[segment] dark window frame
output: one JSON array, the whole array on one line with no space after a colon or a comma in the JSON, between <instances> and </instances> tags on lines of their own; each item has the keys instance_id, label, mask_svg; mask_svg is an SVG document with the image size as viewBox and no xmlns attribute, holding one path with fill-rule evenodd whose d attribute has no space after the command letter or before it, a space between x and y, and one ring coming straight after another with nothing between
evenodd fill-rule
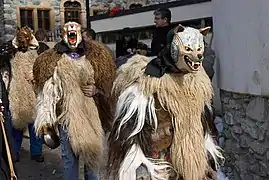
<instances>
[{"instance_id":1,"label":"dark window frame","mask_svg":"<svg viewBox=\"0 0 269 180\"><path fill-rule=\"evenodd\" d=\"M34 9L30 8L32 9L28 8L21 8L19 9L20 17L20 25L21 27L26 26L27 26L34 30Z\"/></svg>"},{"instance_id":2,"label":"dark window frame","mask_svg":"<svg viewBox=\"0 0 269 180\"><path fill-rule=\"evenodd\" d=\"M64 9L65 7L64 14L64 19L65 23L70 22L68 21L73 21L78 23L81 24L81 14L82 10L81 5L80 3L75 1L75 2L68 1L64 3Z\"/></svg>"},{"instance_id":3,"label":"dark window frame","mask_svg":"<svg viewBox=\"0 0 269 180\"><path fill-rule=\"evenodd\" d=\"M42 28L49 31L50 29L51 31L51 15L50 13L51 9L37 9L37 14L38 24L38 28Z\"/></svg>"}]
</instances>

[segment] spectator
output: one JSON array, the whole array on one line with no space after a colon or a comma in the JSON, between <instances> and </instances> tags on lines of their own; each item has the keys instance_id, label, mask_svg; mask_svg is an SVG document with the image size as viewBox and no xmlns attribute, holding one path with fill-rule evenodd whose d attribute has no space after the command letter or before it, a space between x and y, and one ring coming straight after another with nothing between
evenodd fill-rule
<instances>
[{"instance_id":1,"label":"spectator","mask_svg":"<svg viewBox=\"0 0 269 180\"><path fill-rule=\"evenodd\" d=\"M204 52L204 59L202 64L207 74L211 80L211 82L215 73L214 70L214 65L216 56L215 53L209 45L205 42L203 43L205 43Z\"/></svg>"},{"instance_id":2,"label":"spectator","mask_svg":"<svg viewBox=\"0 0 269 180\"><path fill-rule=\"evenodd\" d=\"M83 38L86 42L90 42L94 40L96 40L96 32L92 29L88 29L84 30L82 34ZM103 44L107 49L114 58L114 55L110 48L104 44Z\"/></svg>"},{"instance_id":3,"label":"spectator","mask_svg":"<svg viewBox=\"0 0 269 180\"><path fill-rule=\"evenodd\" d=\"M122 38L120 40L116 41L116 58L134 53L136 49L138 41L138 40L132 37L132 33L131 29L127 27L122 30Z\"/></svg>"},{"instance_id":4,"label":"spectator","mask_svg":"<svg viewBox=\"0 0 269 180\"><path fill-rule=\"evenodd\" d=\"M146 56L148 51L148 47L147 44L140 42L138 42L137 46L136 50L137 48L136 53L138 54Z\"/></svg>"},{"instance_id":5,"label":"spectator","mask_svg":"<svg viewBox=\"0 0 269 180\"><path fill-rule=\"evenodd\" d=\"M154 22L156 26L156 27L153 33L153 37L151 45L151 54L150 52L149 56L157 56L158 53L164 48L167 43L166 38L169 31L173 28L171 25L171 11L168 9L161 9L163 8L156 10L154 13Z\"/></svg>"},{"instance_id":6,"label":"spectator","mask_svg":"<svg viewBox=\"0 0 269 180\"><path fill-rule=\"evenodd\" d=\"M82 34L82 35L84 39L84 40L89 41L96 40L96 32L92 29L86 29Z\"/></svg>"},{"instance_id":7,"label":"spectator","mask_svg":"<svg viewBox=\"0 0 269 180\"><path fill-rule=\"evenodd\" d=\"M141 42L138 42L136 49L136 50L133 54L129 54L124 56L122 56L118 58L116 58L116 65L118 69L121 65L122 65L126 63L128 60L129 59L136 54L138 54L146 56L148 51L148 46L145 44Z\"/></svg>"},{"instance_id":8,"label":"spectator","mask_svg":"<svg viewBox=\"0 0 269 180\"><path fill-rule=\"evenodd\" d=\"M45 43L48 39L47 31L44 29L38 29L35 34L35 36L37 40L39 43L39 47L37 51L38 54L40 54L48 49L50 49L48 45Z\"/></svg>"}]
</instances>

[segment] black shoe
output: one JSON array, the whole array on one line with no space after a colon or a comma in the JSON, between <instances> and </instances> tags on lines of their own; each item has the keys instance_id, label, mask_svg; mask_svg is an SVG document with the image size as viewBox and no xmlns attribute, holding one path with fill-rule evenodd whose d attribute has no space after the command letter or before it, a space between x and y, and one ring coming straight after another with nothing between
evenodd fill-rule
<instances>
[{"instance_id":1,"label":"black shoe","mask_svg":"<svg viewBox=\"0 0 269 180\"><path fill-rule=\"evenodd\" d=\"M42 155L34 155L36 156L31 156L31 160L35 160L37 162L44 162L44 156Z\"/></svg>"}]
</instances>

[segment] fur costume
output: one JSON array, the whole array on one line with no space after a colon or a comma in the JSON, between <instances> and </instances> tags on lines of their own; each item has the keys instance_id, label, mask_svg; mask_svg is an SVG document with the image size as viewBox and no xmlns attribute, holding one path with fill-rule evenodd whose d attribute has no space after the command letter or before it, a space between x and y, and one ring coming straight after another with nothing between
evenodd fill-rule
<instances>
[{"instance_id":1,"label":"fur costume","mask_svg":"<svg viewBox=\"0 0 269 180\"><path fill-rule=\"evenodd\" d=\"M76 36L76 41L81 43L76 45L74 49L82 48L83 56L76 58L72 58L64 51L60 50L61 43L57 44L54 48L42 53L37 59L34 65L34 73L35 87L37 94L37 117L35 123L35 129L38 134L46 133L47 129L60 124L67 128L69 138L72 149L75 154L82 156L83 161L92 169L98 169L100 164L103 147L102 144L103 131L100 119L105 122L106 125L109 124L112 112L111 99L110 93L112 88L113 82L115 75L115 68L114 61L112 57L105 47L96 42L87 43L81 39L80 25L74 22L70 22L65 25L63 37L68 39L72 36ZM83 93L80 87L84 85L95 85L98 89L102 90L105 94L94 97L86 97Z\"/></svg>"},{"instance_id":2,"label":"fur costume","mask_svg":"<svg viewBox=\"0 0 269 180\"><path fill-rule=\"evenodd\" d=\"M33 88L32 79L33 78L32 71L34 62L38 55L36 50L39 44L28 27L19 28L16 36L12 42L13 46L18 50L15 55L11 62L11 77L9 91L10 110L11 110L13 124L15 128L20 129L27 127L28 123L33 122L35 117L34 112L36 100L35 95Z\"/></svg>"},{"instance_id":3,"label":"fur costume","mask_svg":"<svg viewBox=\"0 0 269 180\"><path fill-rule=\"evenodd\" d=\"M110 145L109 160L110 169L116 170L116 175L119 180L134 180L140 176L137 170L140 166L144 166L148 172L148 179L157 180L166 180L171 178L175 174L174 179L193 180L201 180L211 175L208 174L211 169L208 163L207 152L211 155L215 161L216 167L218 164L218 159L223 158L220 152L220 148L215 145L209 132L203 128L204 114L204 107L210 107L213 94L211 83L202 66L204 46L203 41L203 34L207 33L210 28L207 28L199 30L192 28L179 25L174 31L174 36L170 49L169 47L171 58L170 63L166 62L170 67L159 77L155 77L146 73L152 64L156 65L162 63L157 59L153 60L147 57L139 55L134 56L118 69L116 79L114 83L113 91L117 98L117 102L115 119L109 140ZM161 68L165 67L160 65Z\"/></svg>"}]
</instances>

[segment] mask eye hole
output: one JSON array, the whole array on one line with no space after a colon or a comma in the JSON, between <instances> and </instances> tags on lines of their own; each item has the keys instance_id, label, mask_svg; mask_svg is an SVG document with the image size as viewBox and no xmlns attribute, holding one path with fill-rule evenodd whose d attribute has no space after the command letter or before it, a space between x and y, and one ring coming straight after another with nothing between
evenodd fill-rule
<instances>
[{"instance_id":1,"label":"mask eye hole","mask_svg":"<svg viewBox=\"0 0 269 180\"><path fill-rule=\"evenodd\" d=\"M185 45L185 50L189 52L189 51L193 51L192 50L190 47L186 46Z\"/></svg>"},{"instance_id":2,"label":"mask eye hole","mask_svg":"<svg viewBox=\"0 0 269 180\"><path fill-rule=\"evenodd\" d=\"M197 50L197 51L201 51L202 48L200 46Z\"/></svg>"}]
</instances>

